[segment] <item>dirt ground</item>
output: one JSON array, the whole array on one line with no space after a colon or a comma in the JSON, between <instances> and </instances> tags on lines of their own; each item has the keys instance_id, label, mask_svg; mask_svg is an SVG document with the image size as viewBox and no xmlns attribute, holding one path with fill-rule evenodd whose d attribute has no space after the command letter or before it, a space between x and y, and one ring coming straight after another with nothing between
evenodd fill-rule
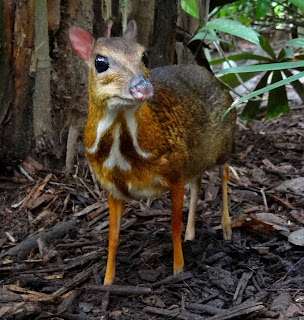
<instances>
[{"instance_id":1,"label":"dirt ground","mask_svg":"<svg viewBox=\"0 0 304 320\"><path fill-rule=\"evenodd\" d=\"M0 176L0 249L0 319L172 319L304 319L304 196L304 106L294 102L290 116L282 116L270 121L257 121L250 127L239 124L235 141L236 145L235 152L230 162L231 166L229 189L230 214L233 218L233 240L228 242L222 240L222 232L220 228L221 192L218 170L207 172L203 177L197 216L195 241L183 243L185 262L185 273L172 278L172 247L170 231L170 200L168 195L152 200L129 202L124 216L117 257L117 274L116 283L109 292L107 287L102 286L107 255L108 209L105 195L92 175L87 165L80 161L75 169L74 180L67 182L60 171L51 172L29 157L22 165L33 180L16 171L12 175ZM184 208L184 226L186 222L189 198L186 188Z\"/></svg>"}]
</instances>

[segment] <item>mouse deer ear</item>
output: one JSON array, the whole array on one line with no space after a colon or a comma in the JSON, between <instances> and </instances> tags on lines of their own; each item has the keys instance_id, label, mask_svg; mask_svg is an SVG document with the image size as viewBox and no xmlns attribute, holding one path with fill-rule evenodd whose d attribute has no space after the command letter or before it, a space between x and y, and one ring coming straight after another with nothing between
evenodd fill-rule
<instances>
[{"instance_id":1,"label":"mouse deer ear","mask_svg":"<svg viewBox=\"0 0 304 320\"><path fill-rule=\"evenodd\" d=\"M90 33L83 29L78 27L73 27L69 29L69 42L73 50L80 58L86 62L89 60L94 43L94 39L92 35Z\"/></svg>"},{"instance_id":2,"label":"mouse deer ear","mask_svg":"<svg viewBox=\"0 0 304 320\"><path fill-rule=\"evenodd\" d=\"M136 40L137 32L137 25L135 21L133 20L131 20L128 24L126 29L124 33L123 34L123 38L127 40Z\"/></svg>"}]
</instances>

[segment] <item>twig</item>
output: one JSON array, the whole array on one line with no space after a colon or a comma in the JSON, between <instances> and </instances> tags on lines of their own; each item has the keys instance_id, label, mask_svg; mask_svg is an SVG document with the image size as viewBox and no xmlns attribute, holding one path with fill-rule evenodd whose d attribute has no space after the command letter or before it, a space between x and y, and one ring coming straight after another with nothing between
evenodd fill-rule
<instances>
[{"instance_id":1,"label":"twig","mask_svg":"<svg viewBox=\"0 0 304 320\"><path fill-rule=\"evenodd\" d=\"M0 256L15 256L19 259L25 259L28 254L34 249L37 248L37 238L42 237L44 241L48 244L55 239L59 239L66 235L68 231L76 226L77 220L76 218L72 218L72 219L64 222L58 223L48 232L41 232L37 234L25 239L20 243L2 254Z\"/></svg>"},{"instance_id":2,"label":"twig","mask_svg":"<svg viewBox=\"0 0 304 320\"><path fill-rule=\"evenodd\" d=\"M89 168L91 175L94 185L94 190L97 195L98 195L99 199L102 199L102 195L99 187L98 182L94 173L90 165L89 164Z\"/></svg>"},{"instance_id":3,"label":"twig","mask_svg":"<svg viewBox=\"0 0 304 320\"><path fill-rule=\"evenodd\" d=\"M35 302L42 301L47 302L51 302L55 299L50 295L38 292L31 290L26 289L16 285L7 285L6 284L5 289L16 292L21 293L21 295L20 295L23 299L23 300Z\"/></svg>"},{"instance_id":4,"label":"twig","mask_svg":"<svg viewBox=\"0 0 304 320\"><path fill-rule=\"evenodd\" d=\"M239 305L228 309L224 309L218 314L207 319L212 320L224 320L231 319L236 317L240 317L252 313L256 313L265 310L265 308L262 303L263 302L257 302L247 301Z\"/></svg>"},{"instance_id":5,"label":"twig","mask_svg":"<svg viewBox=\"0 0 304 320\"><path fill-rule=\"evenodd\" d=\"M82 178L78 177L79 180L83 185L89 192L97 202L98 201L100 200L98 198L95 194L87 185L83 180Z\"/></svg>"},{"instance_id":6,"label":"twig","mask_svg":"<svg viewBox=\"0 0 304 320\"><path fill-rule=\"evenodd\" d=\"M84 209L80 211L75 213L74 215L75 217L79 217L87 214L97 209L102 208L102 212L103 211L108 209L108 203L102 204L100 202L96 202L91 205L88 206Z\"/></svg>"},{"instance_id":7,"label":"twig","mask_svg":"<svg viewBox=\"0 0 304 320\"><path fill-rule=\"evenodd\" d=\"M25 207L32 197L34 193L35 193L38 188L40 183L38 182L36 182L36 184L34 186L31 190L29 194L28 194L19 208L16 212L19 213L21 212L24 207L25 209Z\"/></svg>"},{"instance_id":8,"label":"twig","mask_svg":"<svg viewBox=\"0 0 304 320\"><path fill-rule=\"evenodd\" d=\"M251 271L247 272L244 272L238 284L234 295L233 300L237 305L240 304L243 296L243 293L246 288L249 281L252 277L253 276L253 272Z\"/></svg>"},{"instance_id":9,"label":"twig","mask_svg":"<svg viewBox=\"0 0 304 320\"><path fill-rule=\"evenodd\" d=\"M63 299L63 300L59 306L58 305L57 312L59 314L61 314L67 311L71 306L78 295L79 293L79 292L75 290L71 292Z\"/></svg>"},{"instance_id":10,"label":"twig","mask_svg":"<svg viewBox=\"0 0 304 320\"><path fill-rule=\"evenodd\" d=\"M177 275L168 276L168 277L160 281L154 283L153 286L153 287L157 287L157 286L170 284L177 283L182 281L187 280L193 277L192 273L188 272L184 272L186 273L181 273Z\"/></svg>"},{"instance_id":11,"label":"twig","mask_svg":"<svg viewBox=\"0 0 304 320\"><path fill-rule=\"evenodd\" d=\"M215 315L223 311L222 310L222 309L214 307L209 305L194 303L186 303L186 308L190 310L197 311L211 315Z\"/></svg>"},{"instance_id":12,"label":"twig","mask_svg":"<svg viewBox=\"0 0 304 320\"><path fill-rule=\"evenodd\" d=\"M68 281L65 285L52 294L53 297L58 297L71 290L81 283L86 280L92 275L93 271L93 267L91 267L87 269L78 274L72 279ZM97 264L96 262L96 268L100 269L101 268L103 264L102 262L98 262Z\"/></svg>"},{"instance_id":13,"label":"twig","mask_svg":"<svg viewBox=\"0 0 304 320\"><path fill-rule=\"evenodd\" d=\"M127 296L132 295L143 295L150 294L152 290L151 288L145 287L132 286L116 285L110 285L112 286L104 285L90 285L89 287L85 287L86 290L91 291L97 291L110 292L110 294Z\"/></svg>"},{"instance_id":14,"label":"twig","mask_svg":"<svg viewBox=\"0 0 304 320\"><path fill-rule=\"evenodd\" d=\"M269 209L265 193L265 189L263 186L260 190L260 191L262 195L263 200L266 213L267 212L269 212Z\"/></svg>"},{"instance_id":15,"label":"twig","mask_svg":"<svg viewBox=\"0 0 304 320\"><path fill-rule=\"evenodd\" d=\"M28 173L21 165L18 165L18 167L20 171L30 182L34 182L34 180Z\"/></svg>"},{"instance_id":16,"label":"twig","mask_svg":"<svg viewBox=\"0 0 304 320\"><path fill-rule=\"evenodd\" d=\"M190 320L188 319L195 320L203 320L207 318L201 316L197 314L195 314L185 310L183 310L180 308L175 308L171 310L160 308L148 306L143 309L144 313L145 312L156 314L167 318L167 317L185 320Z\"/></svg>"},{"instance_id":17,"label":"twig","mask_svg":"<svg viewBox=\"0 0 304 320\"><path fill-rule=\"evenodd\" d=\"M28 317L32 317L41 313L41 308L36 304L38 303L30 303L26 301L25 302L21 302L9 304L7 304L0 308L0 318L3 319L17 319L17 314L18 316L22 315L23 316L22 320ZM19 317L18 317L19 320L21 318Z\"/></svg>"}]
</instances>

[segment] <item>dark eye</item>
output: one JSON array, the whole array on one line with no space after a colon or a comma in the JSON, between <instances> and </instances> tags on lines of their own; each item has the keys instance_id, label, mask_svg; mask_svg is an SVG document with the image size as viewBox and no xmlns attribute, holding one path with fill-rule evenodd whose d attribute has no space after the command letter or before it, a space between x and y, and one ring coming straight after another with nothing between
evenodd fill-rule
<instances>
[{"instance_id":1,"label":"dark eye","mask_svg":"<svg viewBox=\"0 0 304 320\"><path fill-rule=\"evenodd\" d=\"M145 67L148 67L149 61L149 56L147 52L144 52L142 56L142 62L144 63Z\"/></svg>"},{"instance_id":2,"label":"dark eye","mask_svg":"<svg viewBox=\"0 0 304 320\"><path fill-rule=\"evenodd\" d=\"M105 71L109 68L109 63L107 58L103 56L96 56L95 63L95 67L98 73L101 73Z\"/></svg>"}]
</instances>

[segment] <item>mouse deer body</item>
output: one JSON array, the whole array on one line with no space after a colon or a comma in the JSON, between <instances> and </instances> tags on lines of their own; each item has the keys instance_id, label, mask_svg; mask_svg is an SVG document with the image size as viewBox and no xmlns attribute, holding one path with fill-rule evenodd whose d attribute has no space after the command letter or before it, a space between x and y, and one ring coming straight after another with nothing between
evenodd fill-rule
<instances>
[{"instance_id":1,"label":"mouse deer body","mask_svg":"<svg viewBox=\"0 0 304 320\"><path fill-rule=\"evenodd\" d=\"M93 170L108 194L109 210L109 247L107 267L104 284L113 284L115 277L115 256L118 243L120 226L126 200L157 196L167 191L171 192L172 208L171 228L172 232L174 261L173 265L174 274L181 272L184 264L181 243L182 221L182 211L185 183L190 183L191 198L185 240L194 240L194 216L198 197L200 178L204 171L216 165L224 165L223 182L223 209L222 224L225 239L231 239L231 226L228 212L227 199L228 160L232 147L236 115L235 111L230 112L222 121L223 114L232 102L230 95L210 72L198 66L170 66L153 69L149 73L146 67L147 57L144 48L135 42L136 32L136 23L131 21L122 38L100 38L95 42L91 35L83 29L77 28L70 29L69 38L72 48L89 65L89 111L84 133L84 141L87 158Z\"/></svg>"}]
</instances>

